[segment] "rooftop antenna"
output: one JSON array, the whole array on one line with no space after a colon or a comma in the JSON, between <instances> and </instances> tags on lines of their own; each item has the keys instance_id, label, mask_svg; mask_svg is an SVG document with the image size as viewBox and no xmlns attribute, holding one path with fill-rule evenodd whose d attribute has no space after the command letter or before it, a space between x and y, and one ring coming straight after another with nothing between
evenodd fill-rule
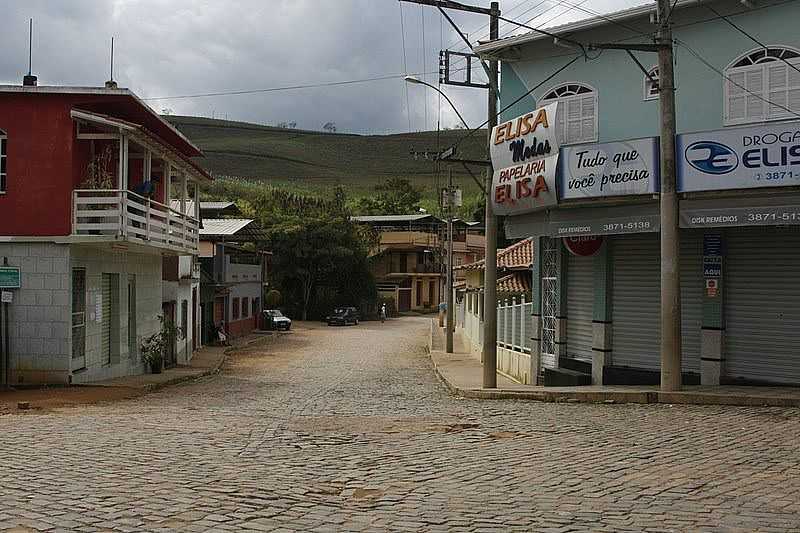
<instances>
[{"instance_id":1,"label":"rooftop antenna","mask_svg":"<svg viewBox=\"0 0 800 533\"><path fill-rule=\"evenodd\" d=\"M105 82L105 87L111 89L116 89L118 86L114 79L113 75L114 59L114 38L112 35L111 40L110 65L110 79Z\"/></svg>"},{"instance_id":2,"label":"rooftop antenna","mask_svg":"<svg viewBox=\"0 0 800 533\"><path fill-rule=\"evenodd\" d=\"M28 74L23 77L23 86L37 86L37 77L32 74L32 24L33 20L32 17L29 21L29 69Z\"/></svg>"}]
</instances>

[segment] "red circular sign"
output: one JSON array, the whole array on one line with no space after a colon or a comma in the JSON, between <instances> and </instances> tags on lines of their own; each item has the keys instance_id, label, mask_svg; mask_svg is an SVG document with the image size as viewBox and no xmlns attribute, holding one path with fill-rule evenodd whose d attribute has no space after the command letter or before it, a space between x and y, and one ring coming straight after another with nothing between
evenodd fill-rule
<instances>
[{"instance_id":1,"label":"red circular sign","mask_svg":"<svg viewBox=\"0 0 800 533\"><path fill-rule=\"evenodd\" d=\"M562 239L565 246L569 252L576 256L586 257L595 255L599 251L602 246L605 238L601 236L577 236L575 237L566 237Z\"/></svg>"}]
</instances>

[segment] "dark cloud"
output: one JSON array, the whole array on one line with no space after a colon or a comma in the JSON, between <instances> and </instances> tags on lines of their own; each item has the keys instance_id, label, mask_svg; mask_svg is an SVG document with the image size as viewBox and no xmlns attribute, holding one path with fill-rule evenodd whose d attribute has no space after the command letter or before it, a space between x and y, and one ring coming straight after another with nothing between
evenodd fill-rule
<instances>
[{"instance_id":1,"label":"dark cloud","mask_svg":"<svg viewBox=\"0 0 800 533\"><path fill-rule=\"evenodd\" d=\"M3 4L0 65L0 82L19 83L27 68L27 18L34 17L33 69L41 84L100 85L109 78L109 46L112 35L115 39L115 77L121 86L132 88L141 98L264 88L375 77L403 73L403 51L400 27L400 3L395 0L54 0L6 0ZM396 79L354 85L235 96L150 101L157 110L168 108L179 114L226 116L231 119L265 123L296 121L300 127L319 129L324 122L335 121L341 131L374 132L396 132L408 130L404 81ZM435 84L440 45L459 47L458 38L433 8L403 4L407 72L429 72L425 79ZM435 129L439 100L431 90L413 85L409 89L411 127L416 130L426 128L425 111L427 103L427 129ZM476 125L484 120L486 95L482 90L448 88L448 93L471 124ZM500 7L525 20L549 7L553 9L542 21L564 10L550 0L527 14L524 9L540 4L540 0L505 0ZM474 39L486 33L484 16L457 14L453 17ZM442 101L442 124L452 126L459 120ZM423 12L425 17L425 54L422 50ZM574 14L566 13L560 23Z\"/></svg>"}]
</instances>

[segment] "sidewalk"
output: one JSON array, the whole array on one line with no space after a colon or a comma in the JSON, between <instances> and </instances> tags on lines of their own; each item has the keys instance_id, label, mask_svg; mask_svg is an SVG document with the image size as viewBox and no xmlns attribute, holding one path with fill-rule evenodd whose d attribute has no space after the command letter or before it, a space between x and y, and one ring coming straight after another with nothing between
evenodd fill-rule
<instances>
[{"instance_id":1,"label":"sidewalk","mask_svg":"<svg viewBox=\"0 0 800 533\"><path fill-rule=\"evenodd\" d=\"M648 403L795 407L800 407L800 387L712 386L687 386L679 392L662 392L655 386L607 386L551 387L524 385L498 374L496 390L482 388L482 365L478 356L469 353L458 330L454 337L454 354L447 354L444 350L444 329L432 320L429 342L429 349L435 372L451 393L468 398L530 400L550 402L591 403Z\"/></svg>"},{"instance_id":2,"label":"sidewalk","mask_svg":"<svg viewBox=\"0 0 800 533\"><path fill-rule=\"evenodd\" d=\"M172 385L218 373L223 364L228 353L263 341L272 337L266 334L251 334L235 340L231 347L205 346L196 351L189 365L183 365L165 370L160 374L147 374L128 376L83 384L68 386L45 386L34 388L26 388L0 392L0 415L17 410L17 402L27 402L32 410L52 409L58 407L81 405L132 398Z\"/></svg>"}]
</instances>

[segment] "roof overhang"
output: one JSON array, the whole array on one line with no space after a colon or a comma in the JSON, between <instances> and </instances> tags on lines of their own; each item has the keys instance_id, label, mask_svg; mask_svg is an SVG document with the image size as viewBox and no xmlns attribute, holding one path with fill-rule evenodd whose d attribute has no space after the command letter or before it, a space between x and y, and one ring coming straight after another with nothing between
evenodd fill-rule
<instances>
[{"instance_id":1,"label":"roof overhang","mask_svg":"<svg viewBox=\"0 0 800 533\"><path fill-rule=\"evenodd\" d=\"M178 152L166 142L142 126L119 118L80 109L73 108L70 113L73 120L89 123L97 126L116 130L121 134L127 135L143 146L153 151L166 154L171 160L172 164L198 181L212 181L211 176L204 170L188 158Z\"/></svg>"},{"instance_id":2,"label":"roof overhang","mask_svg":"<svg viewBox=\"0 0 800 533\"><path fill-rule=\"evenodd\" d=\"M0 93L37 94L59 94L127 97L132 99L136 104L146 111L151 118L157 121L185 143L190 150L194 152L193 156L202 156L202 151L173 125L164 119L132 91L126 88L60 86L32 86L10 85L0 85Z\"/></svg>"},{"instance_id":3,"label":"roof overhang","mask_svg":"<svg viewBox=\"0 0 800 533\"><path fill-rule=\"evenodd\" d=\"M627 9L598 16L589 17L581 20L557 26L545 28L551 35L533 31L519 35L481 43L474 47L474 52L483 58L497 58L502 52L505 60L518 60L522 58L513 52L513 49L534 42L548 39L552 40L552 34L570 34L583 31L590 30L611 24L649 15L656 12L656 3L652 2ZM702 0L678 0L675 8L688 7L701 3Z\"/></svg>"}]
</instances>

